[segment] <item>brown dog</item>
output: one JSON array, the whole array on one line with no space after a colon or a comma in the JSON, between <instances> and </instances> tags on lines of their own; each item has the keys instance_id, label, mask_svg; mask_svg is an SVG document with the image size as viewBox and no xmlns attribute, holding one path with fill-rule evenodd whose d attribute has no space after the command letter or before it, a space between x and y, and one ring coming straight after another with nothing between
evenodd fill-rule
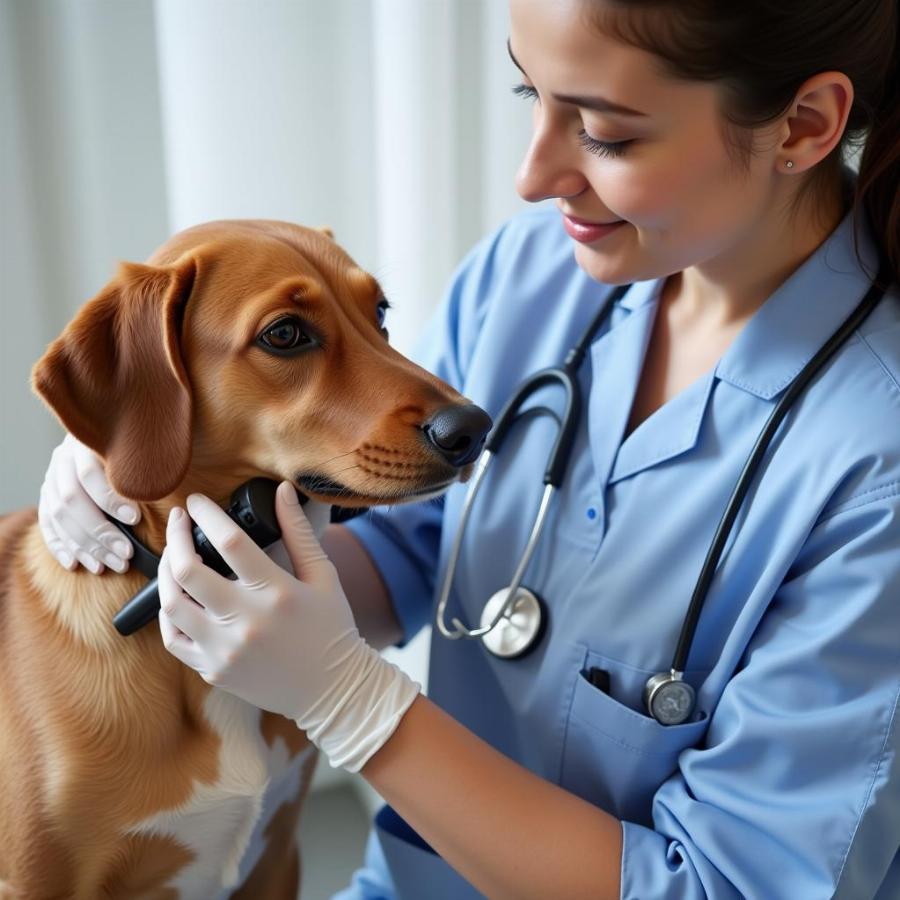
<instances>
[{"instance_id":1,"label":"brown dog","mask_svg":"<svg viewBox=\"0 0 900 900\"><path fill-rule=\"evenodd\" d=\"M438 492L467 474L490 423L485 413L389 347L378 316L385 303L377 282L353 263L328 234L278 222L238 221L201 225L172 238L144 265L124 264L108 287L86 304L34 368L33 385L68 430L102 456L113 488L141 505L140 539L160 554L169 509L199 491L224 505L235 487L254 476L291 480L314 499L351 506L398 502ZM295 898L299 884L296 819L315 764L314 750L293 723L210 687L163 649L156 622L125 639L112 629L111 617L146 581L140 574L66 572L50 557L30 509L0 521L0 897L59 898Z\"/></svg>"}]
</instances>

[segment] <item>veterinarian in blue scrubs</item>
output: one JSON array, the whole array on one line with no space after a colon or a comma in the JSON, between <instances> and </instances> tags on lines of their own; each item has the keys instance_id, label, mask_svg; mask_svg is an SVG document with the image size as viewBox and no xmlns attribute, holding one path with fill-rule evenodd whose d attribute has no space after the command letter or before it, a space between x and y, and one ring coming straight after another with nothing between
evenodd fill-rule
<instances>
[{"instance_id":1,"label":"veterinarian in blue scrubs","mask_svg":"<svg viewBox=\"0 0 900 900\"><path fill-rule=\"evenodd\" d=\"M335 556L350 595L349 606L298 509L278 496L286 543L301 580L291 579L291 612L261 610L248 584L206 589L191 556L184 516L171 522L161 575L165 645L215 684L298 720L332 762L362 773L392 806L379 814L365 864L340 899L497 897L758 898L900 898L900 773L896 716L900 674L900 244L900 132L896 1L745 4L512 1L511 50L533 103L534 137L517 179L526 200L554 199L555 207L522 213L478 245L463 262L422 345L420 361L496 417L519 383L540 368L560 364L616 284L631 284L593 340L578 376L584 400L570 464L523 582L547 604L547 626L537 646L519 659L499 659L479 641L433 637L428 697L370 649L371 610L348 565ZM462 543L447 614L475 627L489 598L508 583L529 537L557 424L547 414L522 417L491 466ZM438 500L377 513L328 534L325 547L351 547L382 579L405 641L430 621L467 492L461 484ZM666 726L648 715L642 697L649 676L669 669L695 582L722 512L767 418L792 381L868 292L881 261L890 273L883 298L794 404L771 445L734 524L700 618L683 678L697 693L688 721ZM840 163L847 136L872 128L858 177ZM192 498L188 510L212 538L225 517L202 498ZM261 567L262 554L250 545L234 551L240 565ZM547 387L530 402L561 410L559 391ZM61 453L47 483L73 458ZM206 608L202 622L185 592ZM236 639L235 621L255 636Z\"/></svg>"}]
</instances>

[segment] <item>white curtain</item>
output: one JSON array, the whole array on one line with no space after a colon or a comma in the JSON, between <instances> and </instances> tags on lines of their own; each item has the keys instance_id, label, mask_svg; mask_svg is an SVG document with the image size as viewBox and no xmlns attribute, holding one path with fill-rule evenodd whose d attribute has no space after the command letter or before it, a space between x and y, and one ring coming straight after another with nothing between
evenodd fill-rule
<instances>
[{"instance_id":1,"label":"white curtain","mask_svg":"<svg viewBox=\"0 0 900 900\"><path fill-rule=\"evenodd\" d=\"M529 111L509 91L517 75L506 54L507 12L504 0L61 0L0 0L0 359L0 512L36 503L43 471L61 431L28 387L30 367L82 303L104 286L119 259L144 260L169 234L195 223L220 218L274 218L330 227L358 263L376 274L391 300L390 329L394 345L408 353L455 265L478 238L521 207L512 180L529 131ZM424 681L425 635L397 660Z\"/></svg>"},{"instance_id":2,"label":"white curtain","mask_svg":"<svg viewBox=\"0 0 900 900\"><path fill-rule=\"evenodd\" d=\"M455 265L474 241L520 207L512 181L529 126L527 109L508 92L516 74L506 55L506 4L497 0L82 0L0 0L0 288L2 345L0 511L35 503L43 469L60 431L27 386L30 367L79 306L105 284L119 259L145 259L171 232L215 218L265 217L333 227L340 242L382 281L394 306L389 316L393 342L408 353Z\"/></svg>"},{"instance_id":3,"label":"white curtain","mask_svg":"<svg viewBox=\"0 0 900 900\"><path fill-rule=\"evenodd\" d=\"M80 305L99 290L112 273L117 259L143 259L167 235L167 223L153 7L150 2L71 2L40 0L0 0L0 366L0 511L36 503L43 468L60 433L54 421L28 387L31 366Z\"/></svg>"}]
</instances>

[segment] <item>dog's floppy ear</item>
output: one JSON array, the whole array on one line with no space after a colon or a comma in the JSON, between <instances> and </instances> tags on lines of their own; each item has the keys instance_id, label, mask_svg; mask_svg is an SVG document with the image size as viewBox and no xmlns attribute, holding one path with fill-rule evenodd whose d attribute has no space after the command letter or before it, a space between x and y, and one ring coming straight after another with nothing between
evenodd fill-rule
<instances>
[{"instance_id":1,"label":"dog's floppy ear","mask_svg":"<svg viewBox=\"0 0 900 900\"><path fill-rule=\"evenodd\" d=\"M31 384L69 432L104 458L110 484L123 495L134 500L154 500L167 495L182 481L190 461L192 393L179 348L179 334L184 307L195 280L196 262L190 255L169 266L158 267L123 262L113 280L82 308L33 368Z\"/></svg>"}]
</instances>

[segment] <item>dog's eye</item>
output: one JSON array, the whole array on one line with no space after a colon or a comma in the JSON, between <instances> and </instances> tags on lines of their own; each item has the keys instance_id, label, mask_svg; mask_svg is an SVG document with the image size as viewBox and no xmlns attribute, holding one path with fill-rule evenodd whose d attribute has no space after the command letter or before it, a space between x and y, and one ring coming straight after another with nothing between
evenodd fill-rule
<instances>
[{"instance_id":1,"label":"dog's eye","mask_svg":"<svg viewBox=\"0 0 900 900\"><path fill-rule=\"evenodd\" d=\"M382 331L386 333L385 323L386 319L386 314L391 305L387 299L383 298L378 303L376 314L378 327Z\"/></svg>"},{"instance_id":2,"label":"dog's eye","mask_svg":"<svg viewBox=\"0 0 900 900\"><path fill-rule=\"evenodd\" d=\"M316 343L302 328L302 323L293 318L283 318L274 323L261 333L257 339L260 344L269 349L282 353L293 351Z\"/></svg>"}]
</instances>

